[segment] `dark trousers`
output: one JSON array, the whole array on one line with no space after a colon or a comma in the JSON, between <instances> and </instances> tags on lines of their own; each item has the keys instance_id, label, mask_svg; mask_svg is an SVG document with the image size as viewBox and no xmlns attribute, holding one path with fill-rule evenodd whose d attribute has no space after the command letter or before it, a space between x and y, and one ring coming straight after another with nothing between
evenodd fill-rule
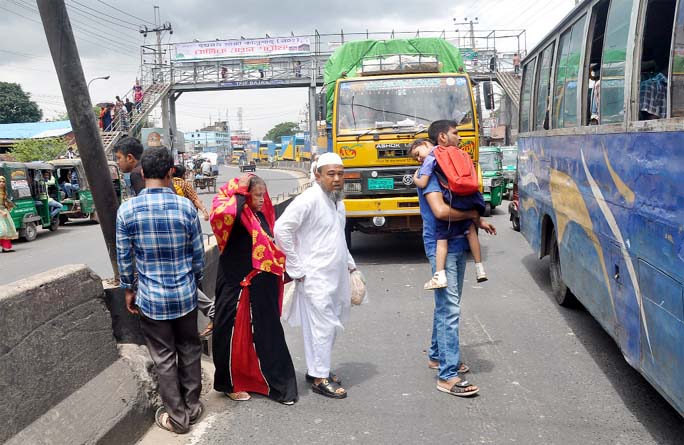
<instances>
[{"instance_id":1,"label":"dark trousers","mask_svg":"<svg viewBox=\"0 0 684 445\"><path fill-rule=\"evenodd\" d=\"M153 320L141 314L141 324L148 348L155 365L158 378L160 396L176 432L186 432L189 428L190 419L198 415L201 409L199 400L201 391L201 344L197 329L197 308L181 318L171 320Z\"/></svg>"}]
</instances>

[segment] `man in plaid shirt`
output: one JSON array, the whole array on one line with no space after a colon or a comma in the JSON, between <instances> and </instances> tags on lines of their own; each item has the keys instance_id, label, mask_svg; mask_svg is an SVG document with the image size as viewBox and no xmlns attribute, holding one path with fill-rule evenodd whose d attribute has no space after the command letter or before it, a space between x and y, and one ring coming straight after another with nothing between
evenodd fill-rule
<instances>
[{"instance_id":1,"label":"man in plaid shirt","mask_svg":"<svg viewBox=\"0 0 684 445\"><path fill-rule=\"evenodd\" d=\"M141 324L148 348L157 370L160 396L164 405L158 409L155 418L161 428L177 433L186 433L202 414L203 408L199 400L201 389L201 345L197 331L197 285L202 278L204 266L204 249L199 218L196 210L190 201L175 194L170 187L173 164L171 153L164 147L146 149L141 159L146 188L137 196L123 203L118 210L116 228L117 259L120 275L121 287L125 289L127 310L133 314L140 314ZM137 287L134 278L134 267L138 273Z\"/></svg>"}]
</instances>

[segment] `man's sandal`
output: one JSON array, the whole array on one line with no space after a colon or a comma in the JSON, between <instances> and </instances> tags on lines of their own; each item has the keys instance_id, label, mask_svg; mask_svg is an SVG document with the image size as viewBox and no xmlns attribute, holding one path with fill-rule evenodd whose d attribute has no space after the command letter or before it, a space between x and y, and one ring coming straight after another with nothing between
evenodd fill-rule
<instances>
[{"instance_id":1,"label":"man's sandal","mask_svg":"<svg viewBox=\"0 0 684 445\"><path fill-rule=\"evenodd\" d=\"M342 379L338 376L335 374L331 372L328 377L328 380L338 385L342 383ZM316 377L311 376L307 373L305 376L306 381L312 383L315 381Z\"/></svg>"},{"instance_id":2,"label":"man's sandal","mask_svg":"<svg viewBox=\"0 0 684 445\"><path fill-rule=\"evenodd\" d=\"M318 384L312 383L312 390L316 393L320 394L326 397L337 399L343 399L347 397L347 392L342 388L336 388L332 385L328 379L324 379ZM338 392L337 389L340 389L344 392Z\"/></svg>"},{"instance_id":3,"label":"man's sandal","mask_svg":"<svg viewBox=\"0 0 684 445\"><path fill-rule=\"evenodd\" d=\"M169 432L177 434L183 434L183 433L176 431L172 425L170 421L170 417L165 408L166 407L161 406L157 410L155 414L155 421L158 427Z\"/></svg>"},{"instance_id":4,"label":"man's sandal","mask_svg":"<svg viewBox=\"0 0 684 445\"><path fill-rule=\"evenodd\" d=\"M237 401L247 401L251 399L251 397L247 392L241 391L242 392L230 393L229 392L223 393L232 400Z\"/></svg>"},{"instance_id":5,"label":"man's sandal","mask_svg":"<svg viewBox=\"0 0 684 445\"><path fill-rule=\"evenodd\" d=\"M442 387L438 384L436 388L441 392L460 397L468 397L476 394L480 391L478 387L470 384L467 380L460 379L458 382L454 383L450 389Z\"/></svg>"}]
</instances>

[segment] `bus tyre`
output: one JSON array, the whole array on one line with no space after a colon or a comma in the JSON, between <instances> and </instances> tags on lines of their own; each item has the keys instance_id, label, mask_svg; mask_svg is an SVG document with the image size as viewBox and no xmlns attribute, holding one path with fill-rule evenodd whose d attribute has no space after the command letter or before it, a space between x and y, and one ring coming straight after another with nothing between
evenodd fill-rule
<instances>
[{"instance_id":1,"label":"bus tyre","mask_svg":"<svg viewBox=\"0 0 684 445\"><path fill-rule=\"evenodd\" d=\"M574 297L568 288L562 280L561 263L559 252L559 248L555 228L552 233L550 252L550 261L549 270L551 286L553 295L559 305L568 307L572 305L574 301Z\"/></svg>"},{"instance_id":2,"label":"bus tyre","mask_svg":"<svg viewBox=\"0 0 684 445\"><path fill-rule=\"evenodd\" d=\"M513 230L519 232L520 230L520 221L519 217L516 216L511 218Z\"/></svg>"},{"instance_id":3,"label":"bus tyre","mask_svg":"<svg viewBox=\"0 0 684 445\"><path fill-rule=\"evenodd\" d=\"M487 217L491 216L491 214L492 208L490 203L488 201L485 205L485 208L483 216Z\"/></svg>"},{"instance_id":4,"label":"bus tyre","mask_svg":"<svg viewBox=\"0 0 684 445\"><path fill-rule=\"evenodd\" d=\"M37 236L37 230L36 226L34 222L28 222L30 223L26 223L25 227L23 229L23 238L28 242L35 240Z\"/></svg>"}]
</instances>

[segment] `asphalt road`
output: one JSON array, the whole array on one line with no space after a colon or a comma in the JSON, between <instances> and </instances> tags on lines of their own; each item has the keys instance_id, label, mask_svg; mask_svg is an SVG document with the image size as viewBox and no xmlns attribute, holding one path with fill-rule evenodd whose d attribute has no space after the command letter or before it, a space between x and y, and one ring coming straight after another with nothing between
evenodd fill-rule
<instances>
[{"instance_id":1,"label":"asphalt road","mask_svg":"<svg viewBox=\"0 0 684 445\"><path fill-rule=\"evenodd\" d=\"M210 389L204 399L208 412L187 436L174 436L153 426L141 444L294 443L326 444L351 443L413 444L417 443L632 444L681 444L684 439L684 419L626 362L612 340L583 308L567 309L557 306L549 291L548 260L538 260L520 234L512 230L504 207L495 210L492 220L499 230L499 236L480 235L489 281L477 285L472 262L468 262L462 308L461 341L464 358L472 370L467 379L483 388L477 397L461 399L435 391L436 372L428 369L424 350L428 345L433 307L432 293L422 290L422 284L430 275L420 239L415 236L367 236L354 234L354 257L369 281L370 303L352 309L352 316L333 353L333 368L344 380L350 396L344 400L329 400L313 393L304 381L305 365L300 330L286 326L286 335L299 380L300 401L290 408L256 395L249 402L235 402Z\"/></svg>"},{"instance_id":2,"label":"asphalt road","mask_svg":"<svg viewBox=\"0 0 684 445\"><path fill-rule=\"evenodd\" d=\"M6 284L64 264L86 264L102 278L112 277L113 273L102 234L99 225L88 220L77 220L69 222L54 232L39 228L38 237L32 242L17 240L14 244L15 253L0 254L0 284ZM304 178L305 174L293 171L262 169L257 168L256 173L265 179L270 193L274 199L278 194L293 191L299 184L299 178ZM221 167L217 187L239 174L238 167ZM211 201L214 195L206 190L198 190L200 197L207 208L211 209ZM212 233L209 223L202 220L203 233Z\"/></svg>"}]
</instances>

